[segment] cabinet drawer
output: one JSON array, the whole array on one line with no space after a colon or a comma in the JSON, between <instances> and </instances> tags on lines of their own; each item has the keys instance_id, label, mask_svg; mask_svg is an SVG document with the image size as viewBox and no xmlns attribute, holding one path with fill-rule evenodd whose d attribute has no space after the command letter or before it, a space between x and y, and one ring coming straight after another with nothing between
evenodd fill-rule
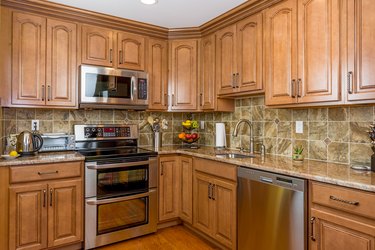
<instances>
[{"instance_id":1,"label":"cabinet drawer","mask_svg":"<svg viewBox=\"0 0 375 250\"><path fill-rule=\"evenodd\" d=\"M35 181L39 181L53 179L73 177L77 177L81 176L81 162L63 162L65 163L53 164L33 165L10 167L10 183L14 183Z\"/></svg>"},{"instance_id":2,"label":"cabinet drawer","mask_svg":"<svg viewBox=\"0 0 375 250\"><path fill-rule=\"evenodd\" d=\"M318 204L337 209L359 215L370 218L375 218L374 208L375 206L375 194L373 193L347 188L326 184L315 182L311 182L311 194L312 202Z\"/></svg>"},{"instance_id":3,"label":"cabinet drawer","mask_svg":"<svg viewBox=\"0 0 375 250\"><path fill-rule=\"evenodd\" d=\"M194 158L194 169L202 172L216 176L235 181L237 181L237 168L235 165L224 163L217 161L208 160L199 158Z\"/></svg>"}]
</instances>

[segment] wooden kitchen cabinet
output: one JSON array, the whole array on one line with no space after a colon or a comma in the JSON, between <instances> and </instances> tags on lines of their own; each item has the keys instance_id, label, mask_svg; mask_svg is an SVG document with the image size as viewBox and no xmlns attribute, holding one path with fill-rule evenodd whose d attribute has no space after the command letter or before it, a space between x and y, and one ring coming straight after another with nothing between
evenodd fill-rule
<instances>
[{"instance_id":1,"label":"wooden kitchen cabinet","mask_svg":"<svg viewBox=\"0 0 375 250\"><path fill-rule=\"evenodd\" d=\"M95 26L82 25L82 63L107 67L114 67L114 37L115 35L113 30L109 29L102 28Z\"/></svg>"},{"instance_id":2,"label":"wooden kitchen cabinet","mask_svg":"<svg viewBox=\"0 0 375 250\"><path fill-rule=\"evenodd\" d=\"M343 82L346 83L343 91L346 96L346 100L350 103L354 103L359 101L374 102L375 96L375 70L374 66L375 50L374 46L375 41L375 37L372 32L375 26L375 18L373 13L375 12L375 6L371 0L346 0L343 1L345 8L344 17L347 27L346 44L347 60L346 67L344 70Z\"/></svg>"},{"instance_id":3,"label":"wooden kitchen cabinet","mask_svg":"<svg viewBox=\"0 0 375 250\"><path fill-rule=\"evenodd\" d=\"M237 186L236 179L236 167L233 165L198 158L194 159L193 196L194 211L193 218L193 226L214 239L224 246L232 249L236 249L236 240L237 200L237 194L236 190Z\"/></svg>"},{"instance_id":4,"label":"wooden kitchen cabinet","mask_svg":"<svg viewBox=\"0 0 375 250\"><path fill-rule=\"evenodd\" d=\"M198 59L199 39L187 39L185 40L174 40L170 42L170 71L171 105L170 109L174 111L177 110L197 110L198 107L197 102L197 95L199 83L198 82Z\"/></svg>"},{"instance_id":5,"label":"wooden kitchen cabinet","mask_svg":"<svg viewBox=\"0 0 375 250\"><path fill-rule=\"evenodd\" d=\"M77 37L77 24L54 19L51 19L29 14L14 12L13 17L12 42L12 98L11 103L16 105L43 106L76 107L76 96L77 64L76 59Z\"/></svg>"},{"instance_id":6,"label":"wooden kitchen cabinet","mask_svg":"<svg viewBox=\"0 0 375 250\"><path fill-rule=\"evenodd\" d=\"M201 110L215 110L216 98L215 69L215 35L210 35L201 39L201 55L200 53L201 60L201 66L200 64L201 74L199 100L199 106Z\"/></svg>"},{"instance_id":7,"label":"wooden kitchen cabinet","mask_svg":"<svg viewBox=\"0 0 375 250\"><path fill-rule=\"evenodd\" d=\"M180 198L181 196L180 209L180 217L182 220L191 224L193 223L193 184L192 186L193 179L192 175L193 171L193 168L192 157L180 156L180 165L181 171L180 169L181 177L181 193Z\"/></svg>"},{"instance_id":8,"label":"wooden kitchen cabinet","mask_svg":"<svg viewBox=\"0 0 375 250\"><path fill-rule=\"evenodd\" d=\"M150 37L148 44L148 59L149 89L149 105L148 109L153 110L168 110L168 42L164 40L152 39Z\"/></svg>"},{"instance_id":9,"label":"wooden kitchen cabinet","mask_svg":"<svg viewBox=\"0 0 375 250\"><path fill-rule=\"evenodd\" d=\"M80 173L72 178L63 178L72 175L67 172L54 171L55 167L60 170L64 163L15 167L10 167L9 206L9 249L46 249L78 243L83 240L83 197L82 178L80 175L82 166L81 162L71 162L66 164L69 169L76 169L75 173ZM33 178L38 176L39 180L35 182L25 182L24 176L30 175ZM44 171L48 165L48 172Z\"/></svg>"},{"instance_id":10,"label":"wooden kitchen cabinet","mask_svg":"<svg viewBox=\"0 0 375 250\"><path fill-rule=\"evenodd\" d=\"M145 70L145 37L138 35L129 33L121 32L117 32L117 40L118 62L117 67L120 68L136 70L143 71Z\"/></svg>"},{"instance_id":11,"label":"wooden kitchen cabinet","mask_svg":"<svg viewBox=\"0 0 375 250\"><path fill-rule=\"evenodd\" d=\"M177 219L179 216L180 190L181 190L180 179L179 156L161 156L159 159L159 184L158 188L159 194L159 221L169 220L173 219Z\"/></svg>"},{"instance_id":12,"label":"wooden kitchen cabinet","mask_svg":"<svg viewBox=\"0 0 375 250\"><path fill-rule=\"evenodd\" d=\"M273 6L265 11L265 49L266 105L277 105L303 103L312 103L338 101L341 99L340 64L340 14L342 8L338 0L300 0L287 0Z\"/></svg>"},{"instance_id":13,"label":"wooden kitchen cabinet","mask_svg":"<svg viewBox=\"0 0 375 250\"><path fill-rule=\"evenodd\" d=\"M310 249L315 250L321 249L338 250L375 250L375 218L373 214L373 208L375 205L375 195L372 193L326 184L315 182L310 182L310 233Z\"/></svg>"}]
</instances>

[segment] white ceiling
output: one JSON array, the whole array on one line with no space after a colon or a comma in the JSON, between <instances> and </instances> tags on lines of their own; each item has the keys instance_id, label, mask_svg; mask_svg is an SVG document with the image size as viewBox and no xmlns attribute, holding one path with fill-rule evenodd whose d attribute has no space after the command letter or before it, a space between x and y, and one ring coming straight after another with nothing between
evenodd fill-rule
<instances>
[{"instance_id":1,"label":"white ceiling","mask_svg":"<svg viewBox=\"0 0 375 250\"><path fill-rule=\"evenodd\" d=\"M245 0L158 0L157 5L144 5L138 0L49 0L49 1L88 10L120 17L168 28L197 27L239 5L247 1Z\"/></svg>"}]
</instances>

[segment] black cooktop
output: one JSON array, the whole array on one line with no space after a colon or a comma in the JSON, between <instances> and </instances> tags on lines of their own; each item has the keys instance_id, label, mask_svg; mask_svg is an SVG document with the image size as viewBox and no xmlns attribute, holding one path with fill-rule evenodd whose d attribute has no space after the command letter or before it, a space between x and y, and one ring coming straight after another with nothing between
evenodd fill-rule
<instances>
[{"instance_id":1,"label":"black cooktop","mask_svg":"<svg viewBox=\"0 0 375 250\"><path fill-rule=\"evenodd\" d=\"M88 150L82 149L78 151L81 153L84 157L85 155L86 160L101 159L112 159L116 158L133 157L137 156L141 157L148 156L153 156L157 155L157 152L137 147L132 147L130 148L127 147L123 148L110 148L102 149L104 148L96 149L86 149Z\"/></svg>"}]
</instances>

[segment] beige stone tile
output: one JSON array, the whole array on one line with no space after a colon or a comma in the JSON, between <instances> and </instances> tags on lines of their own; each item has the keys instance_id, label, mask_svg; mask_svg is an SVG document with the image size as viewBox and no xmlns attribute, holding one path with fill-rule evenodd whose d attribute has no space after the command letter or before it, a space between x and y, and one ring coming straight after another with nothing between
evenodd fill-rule
<instances>
[{"instance_id":1,"label":"beige stone tile","mask_svg":"<svg viewBox=\"0 0 375 250\"><path fill-rule=\"evenodd\" d=\"M254 121L263 121L264 115L264 106L253 106L251 109L251 120Z\"/></svg>"},{"instance_id":2,"label":"beige stone tile","mask_svg":"<svg viewBox=\"0 0 375 250\"><path fill-rule=\"evenodd\" d=\"M69 121L81 121L85 122L87 120L85 116L85 111L83 110L70 110L69 115Z\"/></svg>"},{"instance_id":3,"label":"beige stone tile","mask_svg":"<svg viewBox=\"0 0 375 250\"><path fill-rule=\"evenodd\" d=\"M309 141L309 159L322 160L327 160L327 145L322 141Z\"/></svg>"},{"instance_id":4,"label":"beige stone tile","mask_svg":"<svg viewBox=\"0 0 375 250\"><path fill-rule=\"evenodd\" d=\"M350 122L350 142L362 143L371 142L371 140L368 135L367 131L369 130L369 123L365 122Z\"/></svg>"},{"instance_id":5,"label":"beige stone tile","mask_svg":"<svg viewBox=\"0 0 375 250\"><path fill-rule=\"evenodd\" d=\"M53 110L51 109L35 109L35 119L42 120L52 120L53 118Z\"/></svg>"},{"instance_id":6,"label":"beige stone tile","mask_svg":"<svg viewBox=\"0 0 375 250\"><path fill-rule=\"evenodd\" d=\"M264 105L265 103L264 96L261 96L257 97L253 97L251 100L252 106L260 105Z\"/></svg>"},{"instance_id":7,"label":"beige stone tile","mask_svg":"<svg viewBox=\"0 0 375 250\"><path fill-rule=\"evenodd\" d=\"M69 121L53 121L53 128L52 132L55 133L70 133L71 129L70 130L70 125Z\"/></svg>"},{"instance_id":8,"label":"beige stone tile","mask_svg":"<svg viewBox=\"0 0 375 250\"><path fill-rule=\"evenodd\" d=\"M308 109L297 109L292 111L293 117L293 121L307 121L308 119Z\"/></svg>"},{"instance_id":9,"label":"beige stone tile","mask_svg":"<svg viewBox=\"0 0 375 250\"><path fill-rule=\"evenodd\" d=\"M294 151L294 147L298 146L298 147L302 146L303 148L303 150L302 155L306 158L308 158L309 154L309 148L308 141L306 140L293 140L292 143L292 147L293 147L292 151L292 155Z\"/></svg>"},{"instance_id":10,"label":"beige stone tile","mask_svg":"<svg viewBox=\"0 0 375 250\"><path fill-rule=\"evenodd\" d=\"M278 118L277 111L277 109L266 108L264 112L264 120L267 121L275 121L276 118Z\"/></svg>"},{"instance_id":11,"label":"beige stone tile","mask_svg":"<svg viewBox=\"0 0 375 250\"><path fill-rule=\"evenodd\" d=\"M52 133L53 131L53 122L51 121L45 120L41 120L39 125L39 129L40 133ZM70 132L69 130L68 132Z\"/></svg>"},{"instance_id":12,"label":"beige stone tile","mask_svg":"<svg viewBox=\"0 0 375 250\"><path fill-rule=\"evenodd\" d=\"M277 136L280 138L291 138L292 126L292 122L286 121L288 122L279 122L277 126Z\"/></svg>"},{"instance_id":13,"label":"beige stone tile","mask_svg":"<svg viewBox=\"0 0 375 250\"><path fill-rule=\"evenodd\" d=\"M295 139L300 139L307 140L309 135L309 123L304 121L303 124L303 132L302 134L294 132L296 131L296 122L292 122L292 138Z\"/></svg>"},{"instance_id":14,"label":"beige stone tile","mask_svg":"<svg viewBox=\"0 0 375 250\"><path fill-rule=\"evenodd\" d=\"M85 110L85 117L87 120L94 121L100 121L100 110Z\"/></svg>"},{"instance_id":15,"label":"beige stone tile","mask_svg":"<svg viewBox=\"0 0 375 250\"><path fill-rule=\"evenodd\" d=\"M328 109L326 108L312 108L310 109L309 110L309 121L327 121L328 117Z\"/></svg>"},{"instance_id":16,"label":"beige stone tile","mask_svg":"<svg viewBox=\"0 0 375 250\"><path fill-rule=\"evenodd\" d=\"M277 152L277 138L264 138L263 144L264 143L266 149L266 153L269 154L276 154Z\"/></svg>"},{"instance_id":17,"label":"beige stone tile","mask_svg":"<svg viewBox=\"0 0 375 250\"><path fill-rule=\"evenodd\" d=\"M349 163L349 145L350 144L346 143L333 142L328 145L328 161L333 162L342 163L346 164Z\"/></svg>"},{"instance_id":18,"label":"beige stone tile","mask_svg":"<svg viewBox=\"0 0 375 250\"><path fill-rule=\"evenodd\" d=\"M16 108L3 108L3 119L12 120L10 119L15 119L17 118L16 114L17 112Z\"/></svg>"},{"instance_id":19,"label":"beige stone tile","mask_svg":"<svg viewBox=\"0 0 375 250\"><path fill-rule=\"evenodd\" d=\"M172 145L173 143L173 133L163 132L162 135L162 145Z\"/></svg>"},{"instance_id":20,"label":"beige stone tile","mask_svg":"<svg viewBox=\"0 0 375 250\"><path fill-rule=\"evenodd\" d=\"M69 121L70 111L68 110L53 110L53 120L56 121Z\"/></svg>"},{"instance_id":21,"label":"beige stone tile","mask_svg":"<svg viewBox=\"0 0 375 250\"><path fill-rule=\"evenodd\" d=\"M19 133L26 130L29 131L31 131L31 120L17 120L16 123L16 127L17 133Z\"/></svg>"},{"instance_id":22,"label":"beige stone tile","mask_svg":"<svg viewBox=\"0 0 375 250\"><path fill-rule=\"evenodd\" d=\"M206 113L205 116L205 120L208 121L213 121L213 113L209 112L211 113ZM174 119L176 118L174 117L173 117Z\"/></svg>"},{"instance_id":23,"label":"beige stone tile","mask_svg":"<svg viewBox=\"0 0 375 250\"><path fill-rule=\"evenodd\" d=\"M11 134L16 134L17 132L17 121L14 119L10 120L3 120L3 130L2 134L3 136L7 136Z\"/></svg>"},{"instance_id":24,"label":"beige stone tile","mask_svg":"<svg viewBox=\"0 0 375 250\"><path fill-rule=\"evenodd\" d=\"M130 111L128 112L127 113L127 118L130 120L140 120L140 113L136 111ZM152 114L150 115L154 118L158 116L155 115L152 115ZM148 115L146 118L147 120Z\"/></svg>"},{"instance_id":25,"label":"beige stone tile","mask_svg":"<svg viewBox=\"0 0 375 250\"><path fill-rule=\"evenodd\" d=\"M323 122L309 122L309 139L312 140L324 140L327 136L327 122L325 121L321 121Z\"/></svg>"},{"instance_id":26,"label":"beige stone tile","mask_svg":"<svg viewBox=\"0 0 375 250\"><path fill-rule=\"evenodd\" d=\"M222 112L222 120L225 121L232 121L232 113L228 112L224 112L223 114Z\"/></svg>"},{"instance_id":27,"label":"beige stone tile","mask_svg":"<svg viewBox=\"0 0 375 250\"><path fill-rule=\"evenodd\" d=\"M241 105L241 99L236 99L235 102L235 107L240 107Z\"/></svg>"},{"instance_id":28,"label":"beige stone tile","mask_svg":"<svg viewBox=\"0 0 375 250\"><path fill-rule=\"evenodd\" d=\"M348 121L349 117L349 109L347 108L341 107L337 107L339 108L329 108L328 111L328 120L331 121Z\"/></svg>"},{"instance_id":29,"label":"beige stone tile","mask_svg":"<svg viewBox=\"0 0 375 250\"><path fill-rule=\"evenodd\" d=\"M341 142L348 142L350 137L350 127L348 122L328 122L328 139L329 137L332 141Z\"/></svg>"},{"instance_id":30,"label":"beige stone tile","mask_svg":"<svg viewBox=\"0 0 375 250\"><path fill-rule=\"evenodd\" d=\"M273 137L277 137L277 124L274 122L265 122L264 135L267 138Z\"/></svg>"},{"instance_id":31,"label":"beige stone tile","mask_svg":"<svg viewBox=\"0 0 375 250\"><path fill-rule=\"evenodd\" d=\"M350 121L355 122L372 122L373 120L372 113L373 115L373 109L371 106L368 106L364 107L350 107Z\"/></svg>"},{"instance_id":32,"label":"beige stone tile","mask_svg":"<svg viewBox=\"0 0 375 250\"><path fill-rule=\"evenodd\" d=\"M264 122L252 122L253 128L253 136L258 137L262 137L264 134Z\"/></svg>"},{"instance_id":33,"label":"beige stone tile","mask_svg":"<svg viewBox=\"0 0 375 250\"><path fill-rule=\"evenodd\" d=\"M243 98L245 99L241 99L241 105L242 107L247 106L251 106L251 98Z\"/></svg>"},{"instance_id":34,"label":"beige stone tile","mask_svg":"<svg viewBox=\"0 0 375 250\"><path fill-rule=\"evenodd\" d=\"M17 108L16 110L16 114L17 120L30 120L35 119L35 109L21 108Z\"/></svg>"},{"instance_id":35,"label":"beige stone tile","mask_svg":"<svg viewBox=\"0 0 375 250\"><path fill-rule=\"evenodd\" d=\"M114 120L117 121L125 120L127 117L127 111L123 110L114 110Z\"/></svg>"},{"instance_id":36,"label":"beige stone tile","mask_svg":"<svg viewBox=\"0 0 375 250\"><path fill-rule=\"evenodd\" d=\"M237 121L241 119L242 111L243 110L239 107L237 107L236 106L235 111L232 115L232 119L233 121ZM208 120L207 118L206 116L206 120Z\"/></svg>"},{"instance_id":37,"label":"beige stone tile","mask_svg":"<svg viewBox=\"0 0 375 250\"><path fill-rule=\"evenodd\" d=\"M350 146L350 164L359 164L370 165L371 161L371 156L373 153L372 149L371 148L371 144L369 143L351 143Z\"/></svg>"},{"instance_id":38,"label":"beige stone tile","mask_svg":"<svg viewBox=\"0 0 375 250\"><path fill-rule=\"evenodd\" d=\"M151 146L153 145L153 141L152 137L153 138L152 134L148 133L141 133L139 136L139 146Z\"/></svg>"},{"instance_id":39,"label":"beige stone tile","mask_svg":"<svg viewBox=\"0 0 375 250\"><path fill-rule=\"evenodd\" d=\"M100 110L100 120L103 121L109 121L113 122L114 117L114 113L113 110ZM129 120L137 120L140 118L134 119L132 119L128 117Z\"/></svg>"},{"instance_id":40,"label":"beige stone tile","mask_svg":"<svg viewBox=\"0 0 375 250\"><path fill-rule=\"evenodd\" d=\"M278 119L281 121L292 121L292 110L290 109L278 109Z\"/></svg>"},{"instance_id":41,"label":"beige stone tile","mask_svg":"<svg viewBox=\"0 0 375 250\"><path fill-rule=\"evenodd\" d=\"M222 113L220 112L214 112L213 115L213 121L216 122L222 122Z\"/></svg>"},{"instance_id":42,"label":"beige stone tile","mask_svg":"<svg viewBox=\"0 0 375 250\"><path fill-rule=\"evenodd\" d=\"M241 110L241 118L243 119L247 119L251 120L252 118L252 109L249 107L242 107Z\"/></svg>"},{"instance_id":43,"label":"beige stone tile","mask_svg":"<svg viewBox=\"0 0 375 250\"><path fill-rule=\"evenodd\" d=\"M290 156L291 156L292 150L292 143L290 139L278 139L277 142L277 154L281 155Z\"/></svg>"}]
</instances>

